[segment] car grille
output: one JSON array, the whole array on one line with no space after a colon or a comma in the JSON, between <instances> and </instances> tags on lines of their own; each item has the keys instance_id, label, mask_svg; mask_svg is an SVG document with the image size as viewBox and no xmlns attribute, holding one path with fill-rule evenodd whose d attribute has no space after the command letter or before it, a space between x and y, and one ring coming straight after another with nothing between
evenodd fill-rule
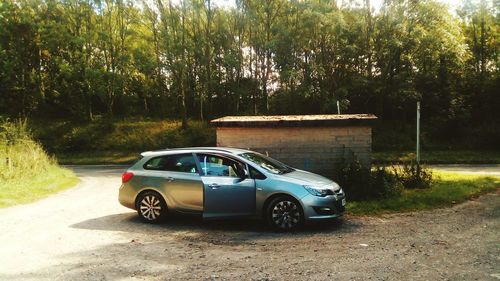
<instances>
[{"instance_id":1,"label":"car grille","mask_svg":"<svg viewBox=\"0 0 500 281\"><path fill-rule=\"evenodd\" d=\"M326 191L326 195L335 195L339 196L343 195L342 189L335 190L335 191L329 189Z\"/></svg>"},{"instance_id":2,"label":"car grille","mask_svg":"<svg viewBox=\"0 0 500 281\"><path fill-rule=\"evenodd\" d=\"M342 206L342 204L341 199L339 202L338 200L335 204L335 208L336 208L338 213L343 213L345 210L345 206Z\"/></svg>"}]
</instances>

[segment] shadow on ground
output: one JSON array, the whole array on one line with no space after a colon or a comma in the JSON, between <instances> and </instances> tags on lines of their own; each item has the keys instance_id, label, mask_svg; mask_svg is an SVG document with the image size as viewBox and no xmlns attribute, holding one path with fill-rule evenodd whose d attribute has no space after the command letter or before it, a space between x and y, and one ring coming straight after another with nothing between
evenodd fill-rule
<instances>
[{"instance_id":1,"label":"shadow on ground","mask_svg":"<svg viewBox=\"0 0 500 281\"><path fill-rule=\"evenodd\" d=\"M154 235L163 235L167 233L185 233L187 237L201 237L205 236L210 237L234 237L241 242L246 241L250 241L255 238L264 239L307 236L317 234L341 234L356 232L361 226L361 222L356 222L348 218L343 218L312 223L309 223L297 231L290 233L284 233L276 232L269 228L263 220L249 219L216 220L204 221L200 217L188 216L177 216L169 218L164 222L157 224L149 224L142 221L134 211L129 213L115 214L91 219L71 225L73 228L93 230L116 231L126 233L130 233ZM212 239L208 243L219 244ZM186 238L182 236L178 238L185 239Z\"/></svg>"}]
</instances>

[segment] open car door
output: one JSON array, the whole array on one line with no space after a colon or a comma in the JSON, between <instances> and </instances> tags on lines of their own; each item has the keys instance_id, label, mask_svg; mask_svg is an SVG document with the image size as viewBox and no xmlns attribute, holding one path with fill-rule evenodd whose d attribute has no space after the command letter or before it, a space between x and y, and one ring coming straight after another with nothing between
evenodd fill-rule
<instances>
[{"instance_id":1,"label":"open car door","mask_svg":"<svg viewBox=\"0 0 500 281\"><path fill-rule=\"evenodd\" d=\"M196 153L201 168L200 175L203 183L204 193L204 203L203 218L246 216L255 214L256 202L256 195L255 180L249 178L246 164L238 161L218 154L202 153Z\"/></svg>"}]
</instances>

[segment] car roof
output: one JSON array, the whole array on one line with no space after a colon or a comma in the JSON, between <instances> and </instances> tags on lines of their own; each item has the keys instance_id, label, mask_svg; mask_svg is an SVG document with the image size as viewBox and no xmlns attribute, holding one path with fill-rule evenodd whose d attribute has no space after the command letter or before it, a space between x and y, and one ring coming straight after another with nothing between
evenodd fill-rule
<instances>
[{"instance_id":1,"label":"car roof","mask_svg":"<svg viewBox=\"0 0 500 281\"><path fill-rule=\"evenodd\" d=\"M239 154L249 152L253 152L247 149L227 147L187 147L185 148L177 148L165 149L153 151L147 151L140 154L145 157L153 156L157 156L178 153L189 153L196 152L194 153L209 152L220 152L232 154Z\"/></svg>"}]
</instances>

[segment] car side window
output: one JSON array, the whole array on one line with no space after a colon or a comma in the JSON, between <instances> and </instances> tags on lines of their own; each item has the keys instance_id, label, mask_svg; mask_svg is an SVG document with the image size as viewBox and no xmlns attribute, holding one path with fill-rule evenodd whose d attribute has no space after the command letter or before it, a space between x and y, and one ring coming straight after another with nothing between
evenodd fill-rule
<instances>
[{"instance_id":1,"label":"car side window","mask_svg":"<svg viewBox=\"0 0 500 281\"><path fill-rule=\"evenodd\" d=\"M238 168L242 169L243 164L233 160L215 155L205 154L197 154L198 160L199 160L202 172L202 175L209 176L232 177L238 177L237 170L238 172Z\"/></svg>"},{"instance_id":2,"label":"car side window","mask_svg":"<svg viewBox=\"0 0 500 281\"><path fill-rule=\"evenodd\" d=\"M149 170L171 171L173 172L198 173L194 157L190 154L180 154L176 155L168 155L156 157L150 160L144 165L144 169Z\"/></svg>"}]
</instances>

